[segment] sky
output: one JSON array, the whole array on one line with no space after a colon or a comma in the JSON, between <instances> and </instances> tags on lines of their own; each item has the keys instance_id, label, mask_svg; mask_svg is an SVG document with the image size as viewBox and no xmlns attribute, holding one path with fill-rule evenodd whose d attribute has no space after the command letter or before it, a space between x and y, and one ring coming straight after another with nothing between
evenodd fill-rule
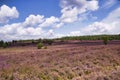
<instances>
[{"instance_id":1,"label":"sky","mask_svg":"<svg viewBox=\"0 0 120 80\"><path fill-rule=\"evenodd\" d=\"M111 34L120 34L120 0L0 0L0 40L10 41L11 40L31 39L48 38L58 38L66 36L75 36L92 35Z\"/></svg>"}]
</instances>

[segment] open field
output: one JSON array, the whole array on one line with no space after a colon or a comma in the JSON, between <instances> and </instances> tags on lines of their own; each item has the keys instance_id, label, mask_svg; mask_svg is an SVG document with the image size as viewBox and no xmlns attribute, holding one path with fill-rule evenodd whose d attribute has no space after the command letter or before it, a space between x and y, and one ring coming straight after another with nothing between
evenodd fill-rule
<instances>
[{"instance_id":1,"label":"open field","mask_svg":"<svg viewBox=\"0 0 120 80\"><path fill-rule=\"evenodd\" d=\"M119 41L115 41L109 42L109 44L108 45L104 45L101 41L70 41L69 43L69 41L65 44L64 42L58 43L54 43L54 45L48 46L47 45L47 49L37 49L37 47L35 46L20 46L7 48L5 49L1 48L0 51L0 80L120 80L120 41L118 40Z\"/></svg>"}]
</instances>

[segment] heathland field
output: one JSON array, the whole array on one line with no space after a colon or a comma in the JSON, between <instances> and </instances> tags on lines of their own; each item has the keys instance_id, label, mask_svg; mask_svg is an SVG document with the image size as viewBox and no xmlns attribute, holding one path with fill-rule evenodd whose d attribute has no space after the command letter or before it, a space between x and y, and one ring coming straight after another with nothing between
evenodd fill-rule
<instances>
[{"instance_id":1,"label":"heathland field","mask_svg":"<svg viewBox=\"0 0 120 80\"><path fill-rule=\"evenodd\" d=\"M37 48L35 45L27 46L16 46L5 48L0 48L0 80L120 80L120 42L119 40L115 41L110 41L107 46L103 44L102 41L92 41L94 40L88 41L79 41L75 40L77 41L69 41L65 43L60 43L58 44L56 43L52 45L48 45L46 48L38 49Z\"/></svg>"}]
</instances>

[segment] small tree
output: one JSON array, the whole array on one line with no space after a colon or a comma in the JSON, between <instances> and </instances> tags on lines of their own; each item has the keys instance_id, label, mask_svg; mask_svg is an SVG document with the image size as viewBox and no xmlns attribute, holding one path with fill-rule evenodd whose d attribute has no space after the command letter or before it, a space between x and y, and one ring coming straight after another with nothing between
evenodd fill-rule
<instances>
[{"instance_id":1,"label":"small tree","mask_svg":"<svg viewBox=\"0 0 120 80\"><path fill-rule=\"evenodd\" d=\"M0 42L0 47L3 47L4 41L2 39Z\"/></svg>"},{"instance_id":2,"label":"small tree","mask_svg":"<svg viewBox=\"0 0 120 80\"><path fill-rule=\"evenodd\" d=\"M36 43L35 42L32 38L32 43Z\"/></svg>"},{"instance_id":3,"label":"small tree","mask_svg":"<svg viewBox=\"0 0 120 80\"><path fill-rule=\"evenodd\" d=\"M54 40L50 39L46 41L48 42L47 43L50 45L52 45L53 41Z\"/></svg>"},{"instance_id":4,"label":"small tree","mask_svg":"<svg viewBox=\"0 0 120 80\"><path fill-rule=\"evenodd\" d=\"M52 45L53 41L52 39L44 39L42 42L49 45Z\"/></svg>"},{"instance_id":5,"label":"small tree","mask_svg":"<svg viewBox=\"0 0 120 80\"><path fill-rule=\"evenodd\" d=\"M37 47L39 48L37 49L41 49L43 46L43 45L40 41L40 43L38 43Z\"/></svg>"},{"instance_id":6,"label":"small tree","mask_svg":"<svg viewBox=\"0 0 120 80\"><path fill-rule=\"evenodd\" d=\"M4 43L3 44L3 48L7 48L8 47L8 43L6 42Z\"/></svg>"},{"instance_id":7,"label":"small tree","mask_svg":"<svg viewBox=\"0 0 120 80\"><path fill-rule=\"evenodd\" d=\"M109 40L108 36L104 36L103 38L103 42L106 46L107 45Z\"/></svg>"}]
</instances>

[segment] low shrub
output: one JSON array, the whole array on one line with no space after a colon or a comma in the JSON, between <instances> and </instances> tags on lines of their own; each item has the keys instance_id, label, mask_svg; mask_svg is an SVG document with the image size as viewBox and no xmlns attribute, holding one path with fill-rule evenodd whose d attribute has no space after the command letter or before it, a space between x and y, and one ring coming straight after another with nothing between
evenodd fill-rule
<instances>
[{"instance_id":1,"label":"low shrub","mask_svg":"<svg viewBox=\"0 0 120 80\"><path fill-rule=\"evenodd\" d=\"M103 38L103 42L106 46L107 45L109 40L108 36L104 36Z\"/></svg>"},{"instance_id":2,"label":"low shrub","mask_svg":"<svg viewBox=\"0 0 120 80\"><path fill-rule=\"evenodd\" d=\"M37 49L41 49L43 46L43 45L40 41L40 43L38 43L37 47L39 48Z\"/></svg>"},{"instance_id":3,"label":"low shrub","mask_svg":"<svg viewBox=\"0 0 120 80\"><path fill-rule=\"evenodd\" d=\"M8 43L6 42L2 44L4 45L1 47L6 48L8 47Z\"/></svg>"},{"instance_id":4,"label":"low shrub","mask_svg":"<svg viewBox=\"0 0 120 80\"><path fill-rule=\"evenodd\" d=\"M51 39L44 39L42 42L49 45L53 45L52 44L54 41Z\"/></svg>"},{"instance_id":5,"label":"low shrub","mask_svg":"<svg viewBox=\"0 0 120 80\"><path fill-rule=\"evenodd\" d=\"M33 41L32 39L32 43L35 43L34 39Z\"/></svg>"}]
</instances>

